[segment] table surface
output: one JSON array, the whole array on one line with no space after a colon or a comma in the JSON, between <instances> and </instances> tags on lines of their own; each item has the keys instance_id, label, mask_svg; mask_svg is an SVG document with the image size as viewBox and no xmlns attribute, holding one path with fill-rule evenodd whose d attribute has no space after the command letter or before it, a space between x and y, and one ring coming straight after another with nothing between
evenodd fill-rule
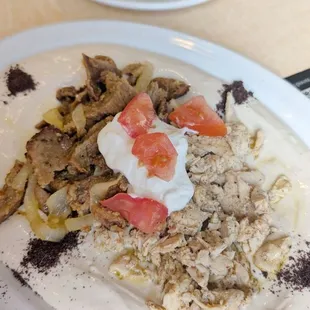
<instances>
[{"instance_id":1,"label":"table surface","mask_svg":"<svg viewBox=\"0 0 310 310\"><path fill-rule=\"evenodd\" d=\"M310 67L310 24L309 20L310 12L310 0L212 0L204 4L183 10L160 12L151 12L131 11L113 8L98 4L90 0L0 0L1 7L0 12L0 39L26 29L47 24L67 21L91 19L112 19L150 24L177 30L205 39L209 40L236 51L260 63L277 74L284 77L301 71Z\"/></svg>"}]
</instances>

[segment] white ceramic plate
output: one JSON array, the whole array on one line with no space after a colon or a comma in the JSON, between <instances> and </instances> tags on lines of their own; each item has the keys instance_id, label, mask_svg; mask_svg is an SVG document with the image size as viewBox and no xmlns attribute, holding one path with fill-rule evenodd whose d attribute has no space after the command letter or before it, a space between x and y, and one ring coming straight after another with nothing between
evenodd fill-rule
<instances>
[{"instance_id":1,"label":"white ceramic plate","mask_svg":"<svg viewBox=\"0 0 310 310\"><path fill-rule=\"evenodd\" d=\"M252 90L257 98L267 107L270 113L275 115L296 134L286 134L287 140L301 139L307 147L310 147L309 124L310 107L309 100L289 84L260 66L241 56L209 42L168 30L149 26L112 21L86 21L48 26L27 31L8 38L0 42L0 71L5 70L11 63L20 63L36 77L40 76L39 82L41 83L39 90L26 97L21 96L6 106L0 106L0 184L14 159L24 153L24 144L34 131L33 126L36 120L40 119L42 112L55 105L55 89L64 83L78 85L82 82L81 69L79 62L81 52L93 54L98 53L107 54L116 58L117 63L123 66L130 61L147 59L154 63L158 59L161 74L165 75L167 71L185 79L188 77L194 88L199 85L200 90L203 94L204 86L208 90L213 79L208 79L207 85L203 77L209 74L223 81L243 80L247 88ZM19 289L13 279L6 270L0 266L0 288L3 280L10 286L11 299L0 299L0 309L6 310L13 309L20 309L22 304L24 309L50 309L42 305L42 301L32 300L29 304L27 292ZM190 77L181 74L190 71ZM208 91L204 94L208 98Z\"/></svg>"},{"instance_id":2,"label":"white ceramic plate","mask_svg":"<svg viewBox=\"0 0 310 310\"><path fill-rule=\"evenodd\" d=\"M158 11L180 9L189 7L194 6L208 1L210 0L93 0L93 1L107 5L120 8L136 10Z\"/></svg>"}]
</instances>

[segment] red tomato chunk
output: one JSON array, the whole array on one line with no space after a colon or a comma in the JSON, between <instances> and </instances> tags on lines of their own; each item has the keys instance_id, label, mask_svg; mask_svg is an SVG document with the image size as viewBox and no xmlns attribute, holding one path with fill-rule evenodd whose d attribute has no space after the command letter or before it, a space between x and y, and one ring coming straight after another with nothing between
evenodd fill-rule
<instances>
[{"instance_id":1,"label":"red tomato chunk","mask_svg":"<svg viewBox=\"0 0 310 310\"><path fill-rule=\"evenodd\" d=\"M141 231L145 233L152 233L161 229L164 222L165 222L168 215L168 209L162 204L152 199L146 198L134 198L129 195L125 193L120 193L110 198L101 202L102 206L103 206L113 211L117 212L131 224L137 228Z\"/></svg>"},{"instance_id":2,"label":"red tomato chunk","mask_svg":"<svg viewBox=\"0 0 310 310\"><path fill-rule=\"evenodd\" d=\"M131 100L119 116L118 121L122 126L127 133L131 138L135 138L142 134L146 134L148 130L152 125L152 123L156 116L153 105L151 99L148 94L144 93L140 93Z\"/></svg>"},{"instance_id":3,"label":"red tomato chunk","mask_svg":"<svg viewBox=\"0 0 310 310\"><path fill-rule=\"evenodd\" d=\"M175 109L169 116L169 120L176 124L180 128L186 127L193 130L197 131L200 135L211 136L225 136L227 133L227 129L222 119L218 116L216 112L211 109L207 104L205 98L202 96L198 96L192 98L186 103Z\"/></svg>"},{"instance_id":4,"label":"red tomato chunk","mask_svg":"<svg viewBox=\"0 0 310 310\"><path fill-rule=\"evenodd\" d=\"M152 176L156 176L166 181L170 181L173 177L175 173L175 168L177 160L178 155L173 145L165 133L150 133L137 137L132 149L132 154L138 158L140 163L144 165L147 169L150 177Z\"/></svg>"}]
</instances>

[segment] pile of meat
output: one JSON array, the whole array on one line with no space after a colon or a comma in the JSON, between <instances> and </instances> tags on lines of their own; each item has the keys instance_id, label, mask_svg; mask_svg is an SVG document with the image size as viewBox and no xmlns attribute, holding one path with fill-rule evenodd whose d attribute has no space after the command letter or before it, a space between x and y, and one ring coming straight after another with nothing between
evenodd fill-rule
<instances>
[{"instance_id":1,"label":"pile of meat","mask_svg":"<svg viewBox=\"0 0 310 310\"><path fill-rule=\"evenodd\" d=\"M162 294L160 303L156 304L152 301L146 301L149 309L168 310L198 310L202 309L223 310L235 310L248 303L251 298L260 288L260 284L253 273L254 268L271 276L279 271L288 254L290 247L290 238L286 236L277 237L271 224L272 205L280 201L291 188L289 180L284 176L280 176L269 190L263 190L264 176L260 171L249 167L248 161L258 156L264 140L263 133L259 130L253 138L244 124L238 121L234 113L232 96L228 93L225 121L229 133L224 137L212 137L192 135L188 136L189 149L188 153L187 170L191 180L195 186L195 193L185 209L171 214L164 229L156 234L147 235L128 225L115 214L109 216L103 212L95 225L95 236L97 243L107 250L117 251L122 254L110 265L110 271L121 279L153 281L160 286Z\"/></svg>"},{"instance_id":2,"label":"pile of meat","mask_svg":"<svg viewBox=\"0 0 310 310\"><path fill-rule=\"evenodd\" d=\"M152 78L152 66L148 63L136 63L128 65L122 70L118 69L114 61L106 56L97 56L93 58L83 55L83 63L85 67L87 76L86 85L77 89L73 86L60 88L56 93L56 97L60 103L58 107L49 111L42 116L44 120L35 127L39 130L26 144L26 159L24 163L17 161L6 178L4 187L0 192L0 223L4 221L22 205L27 185L27 181L30 175L35 176L36 184L34 189L35 199L43 213L49 216L49 209L46 204L51 195L65 188L66 192L66 203L70 210L69 217L83 216L91 212L91 189L95 187L101 199L109 198L119 192L126 192L128 185L126 178L115 173L107 166L103 157L98 150L97 139L98 134L105 125L113 120L113 116L122 111L132 98L140 91L146 91L151 97L156 111L162 120L166 120L169 110L169 100L180 97L188 92L190 86L181 81L167 78ZM96 216L96 207L93 212Z\"/></svg>"}]
</instances>

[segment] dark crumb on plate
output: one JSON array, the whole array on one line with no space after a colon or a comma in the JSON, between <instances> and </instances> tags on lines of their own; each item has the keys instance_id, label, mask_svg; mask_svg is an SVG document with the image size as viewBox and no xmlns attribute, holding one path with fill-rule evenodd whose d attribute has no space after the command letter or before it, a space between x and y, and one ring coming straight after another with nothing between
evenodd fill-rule
<instances>
[{"instance_id":1,"label":"dark crumb on plate","mask_svg":"<svg viewBox=\"0 0 310 310\"><path fill-rule=\"evenodd\" d=\"M37 291L33 291L36 296L41 298L42 299L43 299L39 294Z\"/></svg>"},{"instance_id":2,"label":"dark crumb on plate","mask_svg":"<svg viewBox=\"0 0 310 310\"><path fill-rule=\"evenodd\" d=\"M284 284L295 291L301 291L305 289L310 289L310 252L304 252L300 253L293 263L283 269L277 276L279 284Z\"/></svg>"},{"instance_id":3,"label":"dark crumb on plate","mask_svg":"<svg viewBox=\"0 0 310 310\"><path fill-rule=\"evenodd\" d=\"M22 286L24 286L30 288L30 287L24 278L23 279L22 273L17 271L18 270L11 269L12 272L14 277L21 285Z\"/></svg>"},{"instance_id":4,"label":"dark crumb on plate","mask_svg":"<svg viewBox=\"0 0 310 310\"><path fill-rule=\"evenodd\" d=\"M8 292L8 285L6 284L0 279L0 299L4 299L5 301L5 303L7 303L6 298L6 296Z\"/></svg>"},{"instance_id":5,"label":"dark crumb on plate","mask_svg":"<svg viewBox=\"0 0 310 310\"><path fill-rule=\"evenodd\" d=\"M227 94L231 91L237 105L240 105L246 102L246 101L249 97L253 97L253 92L249 91L246 90L242 81L234 81L233 83L229 84L223 84L223 89L221 93L221 100L216 106L216 111L219 115L219 116L223 117L225 113L225 108L227 96Z\"/></svg>"},{"instance_id":6,"label":"dark crumb on plate","mask_svg":"<svg viewBox=\"0 0 310 310\"><path fill-rule=\"evenodd\" d=\"M79 245L79 232L70 232L59 242L53 242L45 241L38 239L31 239L28 244L27 251L21 263L21 266L26 269L30 266L34 268L40 273L46 273L50 269L56 266L59 263L61 255L68 254Z\"/></svg>"},{"instance_id":7,"label":"dark crumb on plate","mask_svg":"<svg viewBox=\"0 0 310 310\"><path fill-rule=\"evenodd\" d=\"M293 256L289 256L287 265L278 273L275 285L273 285L272 289L273 291L277 290L277 292L281 291L281 286L283 286L287 289L291 291L292 293L296 291L301 292L306 291L304 290L310 291L310 250L298 250L293 258ZM304 242L308 245L308 241Z\"/></svg>"},{"instance_id":8,"label":"dark crumb on plate","mask_svg":"<svg viewBox=\"0 0 310 310\"><path fill-rule=\"evenodd\" d=\"M8 103L8 101L4 100L3 103L5 105L9 104Z\"/></svg>"},{"instance_id":9,"label":"dark crumb on plate","mask_svg":"<svg viewBox=\"0 0 310 310\"><path fill-rule=\"evenodd\" d=\"M262 271L262 275L266 278L268 277L268 272L264 271Z\"/></svg>"},{"instance_id":10,"label":"dark crumb on plate","mask_svg":"<svg viewBox=\"0 0 310 310\"><path fill-rule=\"evenodd\" d=\"M9 91L9 96L15 96L19 93L23 92L32 91L36 89L37 84L34 80L32 76L21 69L19 65L18 64L15 66L11 66L8 71L8 72L5 73L6 85Z\"/></svg>"}]
</instances>

